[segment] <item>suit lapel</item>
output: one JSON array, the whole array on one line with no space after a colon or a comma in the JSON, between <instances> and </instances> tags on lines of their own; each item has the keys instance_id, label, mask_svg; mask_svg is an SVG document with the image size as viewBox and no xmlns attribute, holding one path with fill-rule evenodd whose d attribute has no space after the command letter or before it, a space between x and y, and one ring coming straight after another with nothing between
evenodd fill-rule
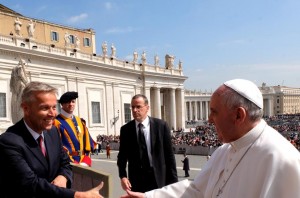
<instances>
[{"instance_id":1,"label":"suit lapel","mask_svg":"<svg viewBox=\"0 0 300 198\"><path fill-rule=\"evenodd\" d=\"M136 129L135 120L133 120L130 126L131 129L128 131L132 131L134 133L132 135L135 141L136 143L137 141L137 145L139 143L138 138L137 132Z\"/></svg>"},{"instance_id":2,"label":"suit lapel","mask_svg":"<svg viewBox=\"0 0 300 198\"><path fill-rule=\"evenodd\" d=\"M53 158L53 152L51 152L55 150L54 148L54 144L56 147L56 143L53 143L51 140L50 134L48 134L52 132L52 130L44 132L44 137L45 145L47 153L48 161L51 162ZM49 164L51 164L50 162Z\"/></svg>"},{"instance_id":3,"label":"suit lapel","mask_svg":"<svg viewBox=\"0 0 300 198\"><path fill-rule=\"evenodd\" d=\"M151 154L153 154L154 149L156 142L157 134L158 130L157 130L154 122L152 118L150 116L149 118L150 128L150 132L151 148Z\"/></svg>"},{"instance_id":4,"label":"suit lapel","mask_svg":"<svg viewBox=\"0 0 300 198\"><path fill-rule=\"evenodd\" d=\"M47 160L42 153L37 142L36 141L30 133L26 127L23 120L21 120L19 127L20 131L21 131L20 135L23 136L24 140L25 143L27 147L33 154L41 163L47 170L48 168L48 164Z\"/></svg>"}]
</instances>

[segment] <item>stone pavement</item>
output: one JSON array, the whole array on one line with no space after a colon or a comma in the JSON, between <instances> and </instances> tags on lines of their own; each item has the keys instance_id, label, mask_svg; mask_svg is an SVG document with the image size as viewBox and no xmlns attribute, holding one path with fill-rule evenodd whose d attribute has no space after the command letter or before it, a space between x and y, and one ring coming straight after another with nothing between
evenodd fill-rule
<instances>
[{"instance_id":1,"label":"stone pavement","mask_svg":"<svg viewBox=\"0 0 300 198\"><path fill-rule=\"evenodd\" d=\"M92 168L103 171L107 173L111 174L112 180L112 197L109 198L118 198L125 193L121 187L120 180L118 176L117 158L118 151L111 150L111 159L108 159L107 160L105 150L104 153L100 153L99 155L92 155ZM192 155L188 155L190 164L190 177L186 178L184 176L184 172L182 169L182 165L183 165L181 161L183 159L183 155L180 155L176 154L175 156L176 160L177 170L179 180L190 179L188 180L193 180L197 174L201 169L203 167L207 160L206 156Z\"/></svg>"}]
</instances>

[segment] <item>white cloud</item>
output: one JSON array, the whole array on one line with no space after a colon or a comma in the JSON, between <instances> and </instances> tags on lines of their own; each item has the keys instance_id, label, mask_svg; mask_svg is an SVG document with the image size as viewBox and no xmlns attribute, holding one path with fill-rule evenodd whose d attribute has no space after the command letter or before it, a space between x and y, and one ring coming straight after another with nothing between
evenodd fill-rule
<instances>
[{"instance_id":1,"label":"white cloud","mask_svg":"<svg viewBox=\"0 0 300 198\"><path fill-rule=\"evenodd\" d=\"M105 1L104 6L106 10L111 10L113 6L112 7L112 3L108 2L106 2Z\"/></svg>"},{"instance_id":2,"label":"white cloud","mask_svg":"<svg viewBox=\"0 0 300 198\"><path fill-rule=\"evenodd\" d=\"M74 16L70 17L67 21L69 22L67 23L76 23L81 21L87 18L88 16L88 14L84 13L81 14L76 16Z\"/></svg>"}]
</instances>

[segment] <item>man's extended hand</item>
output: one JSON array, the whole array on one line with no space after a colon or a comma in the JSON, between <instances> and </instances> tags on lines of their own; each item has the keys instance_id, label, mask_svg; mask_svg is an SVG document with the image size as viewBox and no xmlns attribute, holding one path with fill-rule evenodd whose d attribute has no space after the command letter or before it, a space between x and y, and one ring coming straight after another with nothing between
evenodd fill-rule
<instances>
[{"instance_id":1,"label":"man's extended hand","mask_svg":"<svg viewBox=\"0 0 300 198\"><path fill-rule=\"evenodd\" d=\"M132 187L130 182L128 178L124 177L121 179L121 185L124 191L131 190L131 186Z\"/></svg>"},{"instance_id":2,"label":"man's extended hand","mask_svg":"<svg viewBox=\"0 0 300 198\"><path fill-rule=\"evenodd\" d=\"M129 191L131 190L126 190L127 194L126 195L122 195L121 198L145 198L145 194L144 193Z\"/></svg>"},{"instance_id":3,"label":"man's extended hand","mask_svg":"<svg viewBox=\"0 0 300 198\"><path fill-rule=\"evenodd\" d=\"M74 197L75 198L103 198L103 196L101 196L99 192L102 188L104 184L102 181L98 186L89 190L84 192L80 192L76 191Z\"/></svg>"}]
</instances>

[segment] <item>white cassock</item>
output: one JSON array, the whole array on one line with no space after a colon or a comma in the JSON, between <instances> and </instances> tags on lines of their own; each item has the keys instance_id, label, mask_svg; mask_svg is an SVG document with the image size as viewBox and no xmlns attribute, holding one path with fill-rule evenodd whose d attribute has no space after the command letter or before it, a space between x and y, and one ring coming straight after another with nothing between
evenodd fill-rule
<instances>
[{"instance_id":1,"label":"white cassock","mask_svg":"<svg viewBox=\"0 0 300 198\"><path fill-rule=\"evenodd\" d=\"M300 154L298 150L280 134L275 130L266 124L265 120L261 120L261 122L244 136L233 142L223 145L216 150L204 167L192 182L185 180L169 185L163 188L147 192L146 195L147 198L176 198L180 197L189 198L277 198L300 198Z\"/></svg>"}]
</instances>

